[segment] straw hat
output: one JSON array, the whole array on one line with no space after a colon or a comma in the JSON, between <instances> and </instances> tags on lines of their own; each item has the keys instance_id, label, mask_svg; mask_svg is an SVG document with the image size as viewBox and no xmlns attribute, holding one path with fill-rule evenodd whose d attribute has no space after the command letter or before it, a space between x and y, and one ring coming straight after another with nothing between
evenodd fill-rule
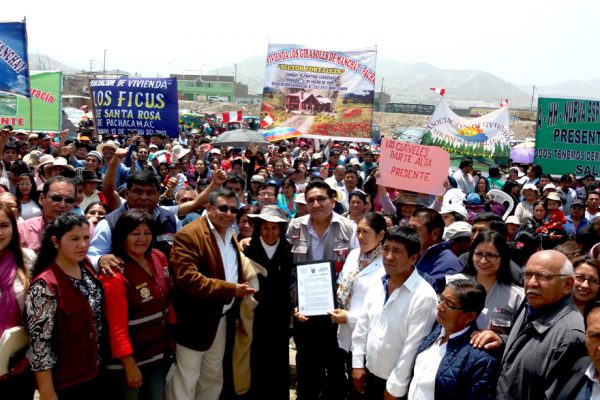
<instances>
[{"instance_id":1,"label":"straw hat","mask_svg":"<svg viewBox=\"0 0 600 400\"><path fill-rule=\"evenodd\" d=\"M44 169L46 172L50 169L56 167L63 167L71 171L74 171L74 167L68 164L67 160L66 159L62 157L58 157L53 160L54 161L45 165L44 164Z\"/></svg>"},{"instance_id":2,"label":"straw hat","mask_svg":"<svg viewBox=\"0 0 600 400\"><path fill-rule=\"evenodd\" d=\"M109 147L115 150L115 151L119 149L121 147L115 141L109 140L109 141L99 144L96 149L99 153L102 153L103 149L107 147Z\"/></svg>"}]
</instances>

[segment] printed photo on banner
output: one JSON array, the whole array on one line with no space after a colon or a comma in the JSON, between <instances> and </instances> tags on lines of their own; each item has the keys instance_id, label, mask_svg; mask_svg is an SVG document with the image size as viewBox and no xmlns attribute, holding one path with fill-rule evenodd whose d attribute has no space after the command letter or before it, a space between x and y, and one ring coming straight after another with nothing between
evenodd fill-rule
<instances>
[{"instance_id":1,"label":"printed photo on banner","mask_svg":"<svg viewBox=\"0 0 600 400\"><path fill-rule=\"evenodd\" d=\"M30 130L31 116L33 114L33 130L49 132L58 132L61 130L62 78L62 72L31 72L31 81L30 98L19 96L14 94L0 93L0 125L12 125L14 129ZM30 115L30 99L32 108Z\"/></svg>"},{"instance_id":2,"label":"printed photo on banner","mask_svg":"<svg viewBox=\"0 0 600 400\"><path fill-rule=\"evenodd\" d=\"M26 24L23 22L0 22L0 92L10 93L26 97L30 97L30 90L28 58L26 35ZM5 98L0 96L0 113L5 105Z\"/></svg>"},{"instance_id":3,"label":"printed photo on banner","mask_svg":"<svg viewBox=\"0 0 600 400\"><path fill-rule=\"evenodd\" d=\"M465 118L459 116L451 110L446 101L442 98L436 107L419 144L441 147L450 154L450 161L452 168L456 169L463 157L469 157L473 159L475 169L487 170L490 165L508 165L508 161L510 149L510 132L508 107L503 107L494 111L476 118Z\"/></svg>"},{"instance_id":4,"label":"printed photo on banner","mask_svg":"<svg viewBox=\"0 0 600 400\"><path fill-rule=\"evenodd\" d=\"M94 105L94 114L97 132L104 135L125 134L131 130L135 130L137 134L142 135L164 134L176 138L179 134L179 121L177 87L177 82L175 78L119 78L117 79L93 79L90 83Z\"/></svg>"},{"instance_id":5,"label":"printed photo on banner","mask_svg":"<svg viewBox=\"0 0 600 400\"><path fill-rule=\"evenodd\" d=\"M543 171L552 174L561 175L574 172L579 177L590 174L594 176L600 176L600 98L552 98L539 96L538 101L534 162L542 167Z\"/></svg>"},{"instance_id":6,"label":"printed photo on banner","mask_svg":"<svg viewBox=\"0 0 600 400\"><path fill-rule=\"evenodd\" d=\"M297 45L270 44L267 55L265 81L261 111L263 112L263 128L268 130L280 128L268 136L279 137L291 134L317 138L331 138L335 140L362 141L370 141L375 83L376 49L349 51L336 51L318 50Z\"/></svg>"},{"instance_id":7,"label":"printed photo on banner","mask_svg":"<svg viewBox=\"0 0 600 400\"><path fill-rule=\"evenodd\" d=\"M436 146L426 146L382 137L379 164L380 177L377 181L378 185L421 193L440 195L445 193L444 183L447 179L450 163L450 156L448 152Z\"/></svg>"}]
</instances>

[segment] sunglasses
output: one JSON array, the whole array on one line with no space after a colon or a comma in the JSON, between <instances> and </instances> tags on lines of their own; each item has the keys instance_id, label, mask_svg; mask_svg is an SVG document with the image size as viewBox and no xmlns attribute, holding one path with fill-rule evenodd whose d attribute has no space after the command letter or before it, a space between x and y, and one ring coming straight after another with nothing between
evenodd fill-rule
<instances>
[{"instance_id":1,"label":"sunglasses","mask_svg":"<svg viewBox=\"0 0 600 400\"><path fill-rule=\"evenodd\" d=\"M76 202L76 198L72 197L65 197L58 195L52 195L48 197L54 202L55 202L59 203L63 201L68 204L73 204Z\"/></svg>"},{"instance_id":2,"label":"sunglasses","mask_svg":"<svg viewBox=\"0 0 600 400\"><path fill-rule=\"evenodd\" d=\"M226 205L215 206L219 212L225 213L228 211L229 211L233 214L237 214L239 210L238 208L234 207L229 207Z\"/></svg>"}]
</instances>

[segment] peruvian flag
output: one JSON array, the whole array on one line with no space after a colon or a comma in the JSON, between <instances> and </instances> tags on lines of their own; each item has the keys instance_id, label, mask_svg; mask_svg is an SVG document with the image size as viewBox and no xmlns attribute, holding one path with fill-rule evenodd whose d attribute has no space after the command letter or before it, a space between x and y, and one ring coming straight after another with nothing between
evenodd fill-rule
<instances>
[{"instance_id":1,"label":"peruvian flag","mask_svg":"<svg viewBox=\"0 0 600 400\"><path fill-rule=\"evenodd\" d=\"M441 96L444 96L445 92L445 88L433 88L433 87L429 90L437 93Z\"/></svg>"},{"instance_id":2,"label":"peruvian flag","mask_svg":"<svg viewBox=\"0 0 600 400\"><path fill-rule=\"evenodd\" d=\"M267 114L260 122L260 126L265 129L273 124L274 121L270 114Z\"/></svg>"},{"instance_id":3,"label":"peruvian flag","mask_svg":"<svg viewBox=\"0 0 600 400\"><path fill-rule=\"evenodd\" d=\"M223 113L222 116L222 122L224 123L237 122L241 122L242 120L242 111L234 111L232 112Z\"/></svg>"},{"instance_id":4,"label":"peruvian flag","mask_svg":"<svg viewBox=\"0 0 600 400\"><path fill-rule=\"evenodd\" d=\"M501 109L503 107L507 107L508 105L508 99L505 99L501 101L500 105Z\"/></svg>"}]
</instances>

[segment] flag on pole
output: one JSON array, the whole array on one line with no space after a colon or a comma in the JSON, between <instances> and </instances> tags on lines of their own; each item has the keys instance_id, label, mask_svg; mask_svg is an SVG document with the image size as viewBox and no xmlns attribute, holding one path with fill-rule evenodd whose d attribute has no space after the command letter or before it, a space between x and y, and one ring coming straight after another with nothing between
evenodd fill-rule
<instances>
[{"instance_id":1,"label":"flag on pole","mask_svg":"<svg viewBox=\"0 0 600 400\"><path fill-rule=\"evenodd\" d=\"M30 92L29 71L25 22L4 22L0 24L0 92L7 92L27 97L31 97Z\"/></svg>"},{"instance_id":2,"label":"flag on pole","mask_svg":"<svg viewBox=\"0 0 600 400\"><path fill-rule=\"evenodd\" d=\"M222 116L222 122L224 123L237 122L241 122L242 120L242 111L234 111L232 112L223 113Z\"/></svg>"},{"instance_id":3,"label":"flag on pole","mask_svg":"<svg viewBox=\"0 0 600 400\"><path fill-rule=\"evenodd\" d=\"M265 129L272 125L274 121L270 114L266 114L264 118L260 121L260 126L264 129Z\"/></svg>"},{"instance_id":4,"label":"flag on pole","mask_svg":"<svg viewBox=\"0 0 600 400\"><path fill-rule=\"evenodd\" d=\"M445 92L445 88L432 88L434 87L430 88L430 91L432 91L439 94L440 96L444 96Z\"/></svg>"},{"instance_id":5,"label":"flag on pole","mask_svg":"<svg viewBox=\"0 0 600 400\"><path fill-rule=\"evenodd\" d=\"M500 107L504 107L508 106L508 99L505 99L501 101L500 106Z\"/></svg>"}]
</instances>

